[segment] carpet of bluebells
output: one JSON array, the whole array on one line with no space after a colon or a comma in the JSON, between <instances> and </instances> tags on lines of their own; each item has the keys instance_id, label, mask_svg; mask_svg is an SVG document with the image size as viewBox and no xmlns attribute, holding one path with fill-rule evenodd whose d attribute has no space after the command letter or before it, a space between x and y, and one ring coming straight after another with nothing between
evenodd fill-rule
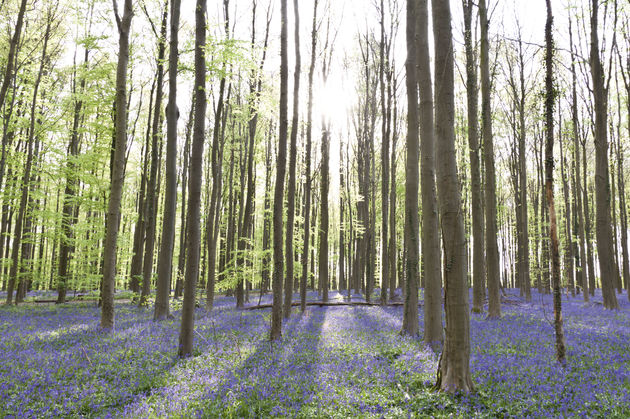
<instances>
[{"instance_id":1,"label":"carpet of bluebells","mask_svg":"<svg viewBox=\"0 0 630 419\"><path fill-rule=\"evenodd\" d=\"M194 357L182 361L176 358L180 314L174 305L174 319L159 323L152 322L152 311L121 302L116 305L116 330L104 335L98 328L100 310L91 303L74 303L61 306L34 304L0 308L0 418L61 417L173 417L177 418L200 417L373 417L377 418L442 417L630 417L630 305L625 294L619 296L620 310L604 311L599 294L586 306L579 297L563 300L568 363L563 369L554 360L551 296L534 294L531 305L518 298L517 292L511 290L500 321L487 321L482 314L471 316L471 367L476 390L473 394L449 396L432 390L438 358L418 340L400 336L402 307L309 307L303 316L297 309L283 327L282 343L271 344L268 340L270 310L234 310L234 299L220 296L212 313L197 310Z\"/></svg>"}]
</instances>

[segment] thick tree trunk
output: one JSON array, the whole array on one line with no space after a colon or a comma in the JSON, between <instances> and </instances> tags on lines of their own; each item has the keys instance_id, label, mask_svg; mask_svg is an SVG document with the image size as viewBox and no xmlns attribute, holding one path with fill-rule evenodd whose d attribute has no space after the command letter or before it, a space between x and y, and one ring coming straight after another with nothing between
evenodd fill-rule
<instances>
[{"instance_id":1,"label":"thick tree trunk","mask_svg":"<svg viewBox=\"0 0 630 419\"><path fill-rule=\"evenodd\" d=\"M435 178L435 137L433 111L433 96L428 39L428 0L419 0L417 4L416 17L417 31L417 74L420 102L420 108L421 172L422 226L422 260L425 278L424 303L424 342L436 351L443 343L441 287L442 282L440 264L441 260L438 225L438 211Z\"/></svg>"},{"instance_id":2,"label":"thick tree trunk","mask_svg":"<svg viewBox=\"0 0 630 419\"><path fill-rule=\"evenodd\" d=\"M593 94L595 117L595 159L596 163L595 174L596 209L596 232L601 282L604 307L608 309L615 309L619 308L614 289L614 266L613 243L611 219L610 185L608 161L607 115L608 107L608 89L605 85L602 63L600 58L598 32L598 16L599 0L592 0L590 61L593 85Z\"/></svg>"},{"instance_id":3,"label":"thick tree trunk","mask_svg":"<svg viewBox=\"0 0 630 419\"><path fill-rule=\"evenodd\" d=\"M436 387L443 391L467 393L473 390L469 364L470 351L469 330L469 307L468 302L466 242L461 204L460 188L456 164L454 121L454 57L449 0L433 0L432 4L435 47L435 91L436 121L436 159L441 163L437 166L438 194L444 247L445 277L446 340L439 365Z\"/></svg>"},{"instance_id":4,"label":"thick tree trunk","mask_svg":"<svg viewBox=\"0 0 630 419\"><path fill-rule=\"evenodd\" d=\"M194 313L196 302L196 286L199 273L200 245L200 214L202 165L205 131L206 97L205 83L206 73L205 51L206 39L206 0L197 0L195 12L195 77L194 84L195 100L195 115L190 165L189 198L187 222L187 242L186 273L184 287L184 295L178 352L180 358L192 356L194 331Z\"/></svg>"}]
</instances>

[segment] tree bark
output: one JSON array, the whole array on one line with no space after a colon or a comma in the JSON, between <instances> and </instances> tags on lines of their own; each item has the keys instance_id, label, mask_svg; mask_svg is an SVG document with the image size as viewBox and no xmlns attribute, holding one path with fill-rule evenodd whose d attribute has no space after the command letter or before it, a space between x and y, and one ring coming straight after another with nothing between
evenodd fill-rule
<instances>
[{"instance_id":1,"label":"tree bark","mask_svg":"<svg viewBox=\"0 0 630 419\"><path fill-rule=\"evenodd\" d=\"M486 254L488 294L488 319L497 319L501 317L500 294L500 281L499 258L497 242L496 178L492 125L491 94L491 84L489 66L489 45L488 36L489 20L487 13L486 0L479 0L479 16L481 24L481 40L480 67L482 102L482 128L485 171L485 188Z\"/></svg>"},{"instance_id":2,"label":"tree bark","mask_svg":"<svg viewBox=\"0 0 630 419\"><path fill-rule=\"evenodd\" d=\"M111 182L106 221L106 228L103 252L102 308L100 325L103 330L108 331L113 330L115 324L114 311L114 294L116 283L116 260L117 240L119 227L120 209L124 179L127 132L127 120L126 109L127 93L126 89L127 77L127 69L129 58L129 34L133 15L132 0L125 0L122 20L118 14L117 0L113 0L114 8L119 36L119 47L116 77L115 124L114 146L111 170Z\"/></svg>"},{"instance_id":3,"label":"tree bark","mask_svg":"<svg viewBox=\"0 0 630 419\"><path fill-rule=\"evenodd\" d=\"M177 206L177 124L179 116L179 110L177 106L178 39L181 0L171 0L170 35L169 62L169 98L166 111L167 125L166 176L166 185L161 245L158 260L158 274L156 288L156 298L154 314L154 320L161 320L166 318L170 315L169 302L172 269L173 251L175 236L175 225Z\"/></svg>"},{"instance_id":4,"label":"tree bark","mask_svg":"<svg viewBox=\"0 0 630 419\"><path fill-rule=\"evenodd\" d=\"M312 128L313 87L313 80L315 67L317 38L317 12L318 0L314 0L311 36L311 53L308 77L307 121L306 130L305 174L304 221L304 245L302 257L302 271L300 289L300 307L302 314L306 309L306 291L309 272L308 267L310 247L311 223L311 190L312 186L311 171Z\"/></svg>"},{"instance_id":5,"label":"tree bark","mask_svg":"<svg viewBox=\"0 0 630 419\"><path fill-rule=\"evenodd\" d=\"M466 242L461 204L460 188L456 164L454 121L454 60L450 6L448 0L433 0L432 4L435 47L435 71L436 159L441 163L437 166L438 194L444 248L445 274L446 339L439 365L436 387L442 391L467 393L473 390L469 364L470 351L469 330L469 315L467 277L467 259Z\"/></svg>"},{"instance_id":6,"label":"tree bark","mask_svg":"<svg viewBox=\"0 0 630 419\"><path fill-rule=\"evenodd\" d=\"M283 255L283 208L284 180L286 169L286 163L288 120L288 70L287 13L287 0L281 0L281 48L280 53L281 57L280 74L281 78L280 97L279 142L277 152L276 177L274 196L273 229L273 242L274 246L273 259L274 263L273 278L273 299L272 320L270 334L270 341L280 340L282 333L282 293L284 264Z\"/></svg>"},{"instance_id":7,"label":"tree bark","mask_svg":"<svg viewBox=\"0 0 630 419\"><path fill-rule=\"evenodd\" d=\"M406 263L406 290L404 298L402 333L411 336L419 336L418 311L419 252L418 188L419 184L419 149L418 86L416 69L417 57L417 51L416 47L418 39L417 26L417 0L407 0L406 44L407 48L407 59L405 64L406 72L406 85L408 110L407 123L407 146L405 188L405 241L407 252L405 263Z\"/></svg>"},{"instance_id":8,"label":"tree bark","mask_svg":"<svg viewBox=\"0 0 630 419\"><path fill-rule=\"evenodd\" d=\"M190 178L188 186L189 198L187 221L187 242L186 273L184 287L184 298L179 339L178 356L184 358L192 355L194 331L194 313L196 302L196 286L199 273L200 245L200 215L201 193L202 164L205 133L206 93L206 67L205 56L206 34L206 0L197 0L195 12L195 78L194 83L195 100L195 115L190 165Z\"/></svg>"},{"instance_id":9,"label":"tree bark","mask_svg":"<svg viewBox=\"0 0 630 419\"><path fill-rule=\"evenodd\" d=\"M161 24L160 34L158 36L158 47L156 93L155 103L153 111L152 143L151 148L151 163L147 187L147 191L145 211L146 232L143 267L143 276L141 294L139 301L139 306L143 306L147 304L147 300L150 294L153 275L153 265L156 234L156 224L158 201L159 188L158 175L159 157L161 154L161 136L162 108L163 90L164 64L168 9L166 2L165 4Z\"/></svg>"},{"instance_id":10,"label":"tree bark","mask_svg":"<svg viewBox=\"0 0 630 419\"><path fill-rule=\"evenodd\" d=\"M482 313L484 309L486 266L485 262L484 217L482 199L479 134L478 127L478 90L475 52L473 47L472 26L473 4L472 0L463 0L464 10L464 21L465 29L464 33L466 57L466 77L468 140L471 177L472 221L473 249L473 270L472 275L473 281L473 306L472 311L476 313Z\"/></svg>"},{"instance_id":11,"label":"tree bark","mask_svg":"<svg viewBox=\"0 0 630 419\"><path fill-rule=\"evenodd\" d=\"M295 38L295 60L292 120L290 140L289 167L289 172L287 198L287 222L285 244L286 242L286 259L285 296L283 313L285 318L289 318L291 313L291 306L293 295L294 271L294 253L293 246L295 222L295 200L296 178L297 138L299 120L299 94L301 67L300 42L299 31L299 17L298 0L294 0L293 5L295 20L294 24L295 28L294 34Z\"/></svg>"},{"instance_id":12,"label":"tree bark","mask_svg":"<svg viewBox=\"0 0 630 419\"><path fill-rule=\"evenodd\" d=\"M437 351L443 343L441 287L442 282L440 264L441 258L439 240L438 221L438 210L435 180L435 138L433 108L433 96L428 39L428 0L419 0L417 4L416 16L417 20L417 75L419 88L420 108L421 174L422 222L422 260L425 278L424 303L424 342Z\"/></svg>"},{"instance_id":13,"label":"tree bark","mask_svg":"<svg viewBox=\"0 0 630 419\"><path fill-rule=\"evenodd\" d=\"M615 309L619 308L614 289L614 262L611 217L610 186L608 160L607 115L608 103L608 89L605 83L599 48L598 29L598 18L599 0L592 0L590 61L593 86L593 96L595 116L595 159L596 163L595 174L596 209L596 236L604 307L608 309Z\"/></svg>"},{"instance_id":14,"label":"tree bark","mask_svg":"<svg viewBox=\"0 0 630 419\"><path fill-rule=\"evenodd\" d=\"M560 262L556 215L553 188L553 169L554 165L553 154L554 130L553 123L553 112L556 92L555 94L553 83L553 46L552 30L553 20L551 4L550 0L546 0L547 16L545 31L546 46L545 61L546 72L545 83L546 88L545 101L546 133L545 156L545 179L546 199L549 216L549 228L552 262L552 275L554 298L554 323L556 356L559 363L564 366L566 362L566 353L563 330L560 273Z\"/></svg>"}]
</instances>

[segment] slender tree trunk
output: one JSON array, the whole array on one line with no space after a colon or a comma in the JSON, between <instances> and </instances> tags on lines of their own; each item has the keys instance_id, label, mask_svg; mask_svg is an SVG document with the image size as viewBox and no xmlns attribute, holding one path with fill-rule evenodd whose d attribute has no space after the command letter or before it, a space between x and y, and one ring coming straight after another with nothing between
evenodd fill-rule
<instances>
[{"instance_id":1,"label":"slender tree trunk","mask_svg":"<svg viewBox=\"0 0 630 419\"><path fill-rule=\"evenodd\" d=\"M521 268L519 271L520 276L519 281L521 287L523 287L526 301L530 302L531 298L530 262L529 233L529 221L527 191L527 166L526 143L526 132L525 115L526 95L524 70L525 66L522 48L522 43L519 38L520 84L519 121L519 138L518 142L519 166L519 181L520 207L518 210L521 215L521 231L519 231L520 247L521 251L520 264Z\"/></svg>"},{"instance_id":2,"label":"slender tree trunk","mask_svg":"<svg viewBox=\"0 0 630 419\"><path fill-rule=\"evenodd\" d=\"M3 109L9 87L13 82L15 77L14 72L14 66L16 65L15 58L17 54L26 8L27 0L21 0L20 6L16 22L15 29L9 43L9 50L7 56L6 66L2 82L0 86L0 109ZM0 160L0 185L2 185L4 178L6 162L7 137L3 136L2 146ZM10 113L4 113L3 118L6 126L8 123ZM12 110L12 106L8 109Z\"/></svg>"},{"instance_id":3,"label":"slender tree trunk","mask_svg":"<svg viewBox=\"0 0 630 419\"><path fill-rule=\"evenodd\" d=\"M279 142L277 152L276 177L274 194L273 233L274 248L273 257L274 262L273 279L273 297L272 320L270 334L270 341L280 340L282 333L282 293L284 262L283 253L283 207L284 181L286 169L286 163L288 120L288 56L287 27L288 23L287 10L287 0L281 0L281 57L280 74L281 78L280 99Z\"/></svg>"},{"instance_id":4,"label":"slender tree trunk","mask_svg":"<svg viewBox=\"0 0 630 419\"><path fill-rule=\"evenodd\" d=\"M311 52L308 79L307 117L306 134L305 173L304 236L304 245L302 257L302 272L300 288L300 305L302 314L306 309L306 291L309 274L308 266L310 247L311 225L311 190L312 186L311 169L312 129L313 86L313 80L315 67L317 40L317 12L318 0L314 0L311 36Z\"/></svg>"},{"instance_id":5,"label":"slender tree trunk","mask_svg":"<svg viewBox=\"0 0 630 419\"><path fill-rule=\"evenodd\" d=\"M18 280L20 245L25 229L24 220L29 200L29 194L31 187L31 171L33 163L33 148L36 120L38 123L37 110L38 91L47 59L47 48L50 36L51 28L54 18L50 9L48 12L46 28L43 38L43 44L38 73L34 82L30 112L30 122L28 130L28 136L26 144L26 159L21 188L21 192L11 251L11 266L9 274L9 279L6 302L9 306L13 301L13 292ZM16 298L16 303L18 302L18 298Z\"/></svg>"},{"instance_id":6,"label":"slender tree trunk","mask_svg":"<svg viewBox=\"0 0 630 419\"><path fill-rule=\"evenodd\" d=\"M419 88L420 108L421 172L422 224L422 261L425 277L424 304L424 342L435 350L441 347L443 340L442 327L441 274L440 263L441 259L440 250L438 224L438 210L435 180L435 137L433 111L433 96L428 39L428 0L419 0L417 4L416 16L417 22L417 76Z\"/></svg>"},{"instance_id":7,"label":"slender tree trunk","mask_svg":"<svg viewBox=\"0 0 630 419\"><path fill-rule=\"evenodd\" d=\"M194 313L196 302L196 286L199 273L200 245L200 215L202 166L205 131L206 97L206 67L205 56L206 34L206 0L197 0L195 12L195 78L194 83L195 100L195 110L192 147L190 165L190 178L188 186L189 196L187 223L187 242L186 273L184 287L184 295L178 352L180 358L192 356L194 331Z\"/></svg>"},{"instance_id":8,"label":"slender tree trunk","mask_svg":"<svg viewBox=\"0 0 630 419\"><path fill-rule=\"evenodd\" d=\"M180 234L179 243L178 268L175 289L175 298L181 297L183 285L183 278L185 270L186 250L185 242L186 236L186 202L188 183L189 162L190 156L190 139L192 132L192 122L194 118L194 94L193 96L193 102L191 106L189 115L186 127L185 142L183 153L183 162L181 188L182 192L181 205Z\"/></svg>"},{"instance_id":9,"label":"slender tree trunk","mask_svg":"<svg viewBox=\"0 0 630 419\"><path fill-rule=\"evenodd\" d=\"M464 6L464 12L466 63L466 86L468 111L467 116L469 152L471 180L473 254L473 305L472 312L479 313L484 311L486 269L484 231L484 217L482 201L482 195L480 161L480 152L478 124L478 89L475 52L473 46L472 26L473 4L472 0L463 0Z\"/></svg>"},{"instance_id":10,"label":"slender tree trunk","mask_svg":"<svg viewBox=\"0 0 630 419\"><path fill-rule=\"evenodd\" d=\"M405 223L404 228L407 253L406 258L406 290L404 298L402 333L412 336L419 336L418 309L419 255L419 221L418 217L419 153L418 81L416 72L417 54L416 46L418 41L417 22L419 11L417 6L418 2L414 0L407 0L406 45L407 43L406 82L408 110L407 123L407 146L405 188Z\"/></svg>"},{"instance_id":11,"label":"slender tree trunk","mask_svg":"<svg viewBox=\"0 0 630 419\"><path fill-rule=\"evenodd\" d=\"M137 294L140 290L140 281L142 273L142 268L144 244L146 228L145 217L145 208L146 202L145 198L146 192L148 164L149 150L149 143L151 135L151 130L152 122L151 118L153 106L153 95L155 88L155 79L154 79L150 95L150 99L148 111L147 126L142 163L142 173L140 183L141 183L138 201L138 217L136 223L134 234L133 253L130 269L130 287L133 292ZM137 296L134 296L133 302L137 300Z\"/></svg>"},{"instance_id":12,"label":"slender tree trunk","mask_svg":"<svg viewBox=\"0 0 630 419\"><path fill-rule=\"evenodd\" d=\"M57 287L58 294L56 304L65 303L66 292L68 279L68 268L70 256L74 249L73 234L73 226L76 222L75 211L75 207L78 211L78 205L74 201L77 191L77 183L76 164L75 160L79 153L79 125L81 120L83 104L83 99L75 98L73 114L73 123L68 146L68 158L66 162L66 184L63 198L58 270ZM85 90L86 80L83 74L79 83L79 90L82 95ZM89 49L85 47L83 69L87 69L89 53Z\"/></svg>"},{"instance_id":13,"label":"slender tree trunk","mask_svg":"<svg viewBox=\"0 0 630 419\"><path fill-rule=\"evenodd\" d=\"M385 92L385 27L384 22L385 18L384 1L380 0L380 25L381 35L379 48L380 48L379 78L381 111L381 134L382 138L381 151L381 174L382 178L381 187L381 303L386 305L387 301L388 284L390 280L389 263L388 253L389 251L388 241L389 237L388 233L389 195L389 139L387 127L387 106ZM389 66L389 56L387 65Z\"/></svg>"},{"instance_id":14,"label":"slender tree trunk","mask_svg":"<svg viewBox=\"0 0 630 419\"><path fill-rule=\"evenodd\" d=\"M433 0L432 4L435 47L435 61L436 151L437 167L438 193L444 247L445 275L446 338L438 369L437 388L450 393L460 392L467 393L473 390L469 364L470 351L469 330L469 309L468 302L466 242L461 204L460 188L456 164L454 121L454 58L450 6L448 0Z\"/></svg>"},{"instance_id":15,"label":"slender tree trunk","mask_svg":"<svg viewBox=\"0 0 630 419\"><path fill-rule=\"evenodd\" d=\"M489 45L488 34L489 20L487 13L486 0L479 0L479 14L481 25L481 43L480 66L482 101L482 128L485 171L485 190L486 250L487 280L488 286L488 319L497 319L501 317L500 294L500 281L499 258L497 242L496 178L492 125L491 102L491 85L489 65Z\"/></svg>"},{"instance_id":16,"label":"slender tree trunk","mask_svg":"<svg viewBox=\"0 0 630 419\"><path fill-rule=\"evenodd\" d=\"M166 177L166 185L161 245L158 260L158 272L154 320L162 320L170 315L169 302L172 269L173 252L175 236L175 227L177 203L177 123L179 116L179 110L177 106L178 37L181 0L171 0L169 64L169 98L166 111L167 125Z\"/></svg>"},{"instance_id":17,"label":"slender tree trunk","mask_svg":"<svg viewBox=\"0 0 630 419\"><path fill-rule=\"evenodd\" d=\"M270 250L270 235L271 191L271 166L272 162L271 151L271 133L273 129L270 123L266 140L265 175L265 193L264 202L263 225L263 242L262 273L261 295L265 293L269 290L269 281ZM304 247L307 247L306 242Z\"/></svg>"},{"instance_id":18,"label":"slender tree trunk","mask_svg":"<svg viewBox=\"0 0 630 419\"><path fill-rule=\"evenodd\" d=\"M146 305L151 289L151 284L153 276L153 265L156 234L156 224L159 186L158 177L159 156L161 155L161 141L163 85L166 39L168 8L165 2L158 44L156 94L153 118L151 154L151 164L147 187L146 208L145 206L146 234L143 267L143 277L141 295L139 301L139 306Z\"/></svg>"},{"instance_id":19,"label":"slender tree trunk","mask_svg":"<svg viewBox=\"0 0 630 419\"><path fill-rule=\"evenodd\" d=\"M293 294L294 272L294 253L293 246L295 223L295 200L296 178L297 136L299 126L299 94L301 67L300 42L299 33L299 17L298 0L294 0L293 4L295 20L295 61L293 99L293 111L290 141L288 189L287 194L287 222L285 244L286 242L286 261L285 294L284 308L283 313L285 318L289 318L291 313L291 307Z\"/></svg>"},{"instance_id":20,"label":"slender tree trunk","mask_svg":"<svg viewBox=\"0 0 630 419\"><path fill-rule=\"evenodd\" d=\"M552 276L554 296L554 322L556 355L558 362L562 365L566 365L566 353L564 340L561 304L560 261L555 206L553 190L553 168L554 164L553 151L554 134L553 129L553 112L555 97L553 82L553 46L552 31L553 19L551 5L551 0L546 0L547 12L547 17L545 29L546 47L545 65L546 69L545 86L546 84L545 106L546 128L545 161L545 179L546 199L549 216L549 230L552 259Z\"/></svg>"},{"instance_id":21,"label":"slender tree trunk","mask_svg":"<svg viewBox=\"0 0 630 419\"><path fill-rule=\"evenodd\" d=\"M322 289L322 301L328 302L329 282L329 271L328 256L329 248L328 244L329 214L329 201L328 197L329 189L329 149L330 151L328 124L323 120L322 127L321 151L320 178L320 203L321 207L320 212L319 238L318 259L318 276L319 284Z\"/></svg>"}]
</instances>

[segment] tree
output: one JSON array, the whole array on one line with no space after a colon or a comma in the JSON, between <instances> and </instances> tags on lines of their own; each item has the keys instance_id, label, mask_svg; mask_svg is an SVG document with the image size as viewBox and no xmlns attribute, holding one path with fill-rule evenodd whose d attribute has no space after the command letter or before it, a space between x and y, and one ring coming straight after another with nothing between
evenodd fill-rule
<instances>
[{"instance_id":1,"label":"tree","mask_svg":"<svg viewBox=\"0 0 630 419\"><path fill-rule=\"evenodd\" d=\"M127 135L127 120L126 109L127 93L126 89L127 77L127 67L129 59L129 37L133 15L132 0L125 0L122 19L119 15L117 0L113 0L115 18L119 36L119 46L116 79L116 97L114 107L115 118L114 123L115 129L114 146L111 170L111 182L106 221L106 229L103 254L102 308L100 326L106 331L111 331L115 326L114 311L114 292L116 284L116 255L122 193L124 180L126 143Z\"/></svg>"},{"instance_id":2,"label":"tree","mask_svg":"<svg viewBox=\"0 0 630 419\"><path fill-rule=\"evenodd\" d=\"M500 294L500 281L499 258L497 240L496 177L492 126L491 93L492 88L490 79L489 60L489 46L488 35L489 19L487 15L486 0L479 0L479 16L481 24L481 40L480 65L482 104L482 129L485 170L485 187L486 259L488 291L488 319L497 319L501 317Z\"/></svg>"},{"instance_id":3,"label":"tree","mask_svg":"<svg viewBox=\"0 0 630 419\"><path fill-rule=\"evenodd\" d=\"M181 0L171 0L170 38L169 61L169 98L166 111L167 125L166 177L166 184L161 246L158 261L158 271L154 320L161 320L169 316L169 300L172 271L173 250L175 237L175 225L177 205L177 169L176 165L177 155L177 122L179 115L177 104L178 40L178 36Z\"/></svg>"},{"instance_id":4,"label":"tree","mask_svg":"<svg viewBox=\"0 0 630 419\"><path fill-rule=\"evenodd\" d=\"M604 72L600 57L598 31L598 20L599 0L591 0L591 36L590 59L591 73L593 85L593 99L595 118L594 140L595 144L595 158L596 166L595 171L596 233L604 308L615 309L619 308L614 289L614 265L613 240L611 220L610 183L608 156L608 123L607 119L608 85L604 78Z\"/></svg>"},{"instance_id":5,"label":"tree","mask_svg":"<svg viewBox=\"0 0 630 419\"><path fill-rule=\"evenodd\" d=\"M418 87L416 70L417 56L417 42L418 38L417 27L417 0L407 0L407 16L406 29L407 59L405 64L406 72L406 84L408 109L407 124L407 147L405 189L405 219L404 228L407 253L405 261L406 265L406 277L405 281L406 289L404 299L403 320L401 333L413 336L419 336L418 313L419 248L418 192L419 186L419 146L418 123Z\"/></svg>"},{"instance_id":6,"label":"tree","mask_svg":"<svg viewBox=\"0 0 630 419\"><path fill-rule=\"evenodd\" d=\"M73 93L75 94L73 114L73 119L68 146L68 156L66 164L66 184L64 192L62 209L61 234L59 248L59 254L57 288L58 294L56 303L60 304L65 302L68 278L68 268L70 256L74 248L73 241L73 227L76 221L75 212L79 205L74 202L77 194L78 185L76 159L79 153L79 131L84 101L80 96L85 92L86 82L86 75L82 73L79 78L78 87L79 91L77 92L77 84L76 79L73 88ZM85 45L82 72L87 71L90 49ZM89 6L90 20L91 21L94 7L92 2ZM78 71L75 66L75 78Z\"/></svg>"},{"instance_id":7,"label":"tree","mask_svg":"<svg viewBox=\"0 0 630 419\"><path fill-rule=\"evenodd\" d=\"M286 267L285 288L284 317L289 319L291 312L291 307L293 294L294 272L294 252L293 247L295 223L295 200L296 178L297 136L299 125L299 94L301 67L298 0L294 0L293 4L295 20L295 60L292 119L292 123L290 141L289 166L289 173L287 199L287 223L285 243L286 243Z\"/></svg>"},{"instance_id":8,"label":"tree","mask_svg":"<svg viewBox=\"0 0 630 419\"><path fill-rule=\"evenodd\" d=\"M195 109L192 145L190 163L190 177L188 186L189 198L187 220L187 238L186 245L187 251L184 290L184 299L182 309L182 315L179 339L178 356L184 358L192 355L194 326L194 313L196 302L196 286L199 273L200 245L200 216L202 165L205 131L206 95L206 65L205 58L206 36L206 0L197 0L195 12L195 77L194 82L195 102Z\"/></svg>"},{"instance_id":9,"label":"tree","mask_svg":"<svg viewBox=\"0 0 630 419\"><path fill-rule=\"evenodd\" d=\"M391 281L389 268L390 268L388 255L389 249L388 242L389 238L388 234L389 196L389 134L387 128L387 105L385 93L385 56L386 52L385 41L385 20L384 1L380 0L380 24L381 36L379 45L380 49L379 78L381 109L381 134L382 138L381 151L381 218L382 222L381 235L381 303L386 304L388 299L387 294L389 281Z\"/></svg>"},{"instance_id":10,"label":"tree","mask_svg":"<svg viewBox=\"0 0 630 419\"><path fill-rule=\"evenodd\" d=\"M436 387L442 391L467 393L473 390L469 364L470 353L467 272L467 253L455 152L454 117L454 61L450 6L448 0L432 0L435 58L435 89L436 159L441 162L437 167L438 198L441 217L445 267L445 297L446 329L445 342L439 365Z\"/></svg>"},{"instance_id":11,"label":"tree","mask_svg":"<svg viewBox=\"0 0 630 419\"><path fill-rule=\"evenodd\" d=\"M145 211L146 232L143 267L143 278L139 306L145 305L150 294L153 271L154 252L156 236L157 212L159 191L158 170L161 158L162 114L163 84L168 10L168 1L166 0L164 7L159 34L153 29L158 42L157 70L156 81L156 93L153 118L151 153L151 162L148 181L147 185ZM160 305L165 305L164 301L160 301ZM145 8L145 12L148 18L148 13Z\"/></svg>"},{"instance_id":12,"label":"tree","mask_svg":"<svg viewBox=\"0 0 630 419\"><path fill-rule=\"evenodd\" d=\"M466 57L466 77L467 111L468 137L471 179L472 215L473 255L473 312L479 313L483 312L485 296L485 278L486 274L484 229L484 217L482 201L482 195L480 161L480 152L478 124L478 90L475 52L473 48L472 27L473 4L472 0L463 0L464 12L464 33Z\"/></svg>"},{"instance_id":13,"label":"tree","mask_svg":"<svg viewBox=\"0 0 630 419\"><path fill-rule=\"evenodd\" d=\"M287 0L281 0L281 46L280 53L281 57L280 72L281 81L280 92L280 101L279 140L277 152L276 179L274 193L273 226L273 259L274 265L272 282L273 294L272 320L270 334L271 341L280 340L282 332L282 291L284 262L283 257L283 206L284 180L286 169L286 163L288 120L288 87L287 24Z\"/></svg>"},{"instance_id":14,"label":"tree","mask_svg":"<svg viewBox=\"0 0 630 419\"><path fill-rule=\"evenodd\" d=\"M55 16L51 8L47 11L45 33L43 36L43 46L37 74L33 87L28 134L26 142L27 154L23 175L20 198L11 252L11 265L7 290L6 304L12 304L14 288L18 280L18 272L20 263L20 250L24 232L29 230L25 225L24 220L29 200L29 194L31 187L31 171L33 166L35 134L36 122L41 122L37 111L38 95L40 86L47 62L47 49L51 34L52 27L55 22ZM22 298L18 295L16 298L16 303ZM21 257L25 257L24 250Z\"/></svg>"},{"instance_id":15,"label":"tree","mask_svg":"<svg viewBox=\"0 0 630 419\"><path fill-rule=\"evenodd\" d=\"M313 80L315 68L317 37L317 12L318 0L314 0L311 36L311 53L308 76L307 122L306 125L305 170L304 212L304 244L302 258L302 272L300 286L300 302L301 312L304 313L306 306L306 294L307 280L309 275L308 266L310 247L311 219L311 190L312 186L311 169L312 129L313 88Z\"/></svg>"},{"instance_id":16,"label":"tree","mask_svg":"<svg viewBox=\"0 0 630 419\"><path fill-rule=\"evenodd\" d=\"M417 54L417 74L419 87L420 105L420 125L421 157L422 235L422 260L424 268L425 281L424 304L424 342L437 350L443 341L441 313L441 285L440 254L438 224L438 212L435 179L435 137L433 97L428 39L428 0L419 0L416 14L418 35Z\"/></svg>"},{"instance_id":17,"label":"tree","mask_svg":"<svg viewBox=\"0 0 630 419\"><path fill-rule=\"evenodd\" d=\"M560 263L556 216L553 189L553 144L554 140L553 125L553 113L555 98L555 93L553 83L553 39L552 34L553 18L550 0L546 0L547 16L545 30L546 47L545 60L546 73L545 80L545 116L546 132L545 155L545 184L547 208L549 215L549 230L552 259L552 275L554 298L554 322L556 355L558 362L564 365L566 361L566 353L564 341L561 302Z\"/></svg>"},{"instance_id":18,"label":"tree","mask_svg":"<svg viewBox=\"0 0 630 419\"><path fill-rule=\"evenodd\" d=\"M9 88L15 76L14 75L15 58L18 49L26 8L27 0L21 0L14 32L10 40L5 70L2 82L0 86L0 109L2 109L6 100L6 96ZM6 159L7 136L3 136L2 147L0 161L0 185L2 185L4 178ZM8 119L6 112L3 117L6 122Z\"/></svg>"}]
</instances>

